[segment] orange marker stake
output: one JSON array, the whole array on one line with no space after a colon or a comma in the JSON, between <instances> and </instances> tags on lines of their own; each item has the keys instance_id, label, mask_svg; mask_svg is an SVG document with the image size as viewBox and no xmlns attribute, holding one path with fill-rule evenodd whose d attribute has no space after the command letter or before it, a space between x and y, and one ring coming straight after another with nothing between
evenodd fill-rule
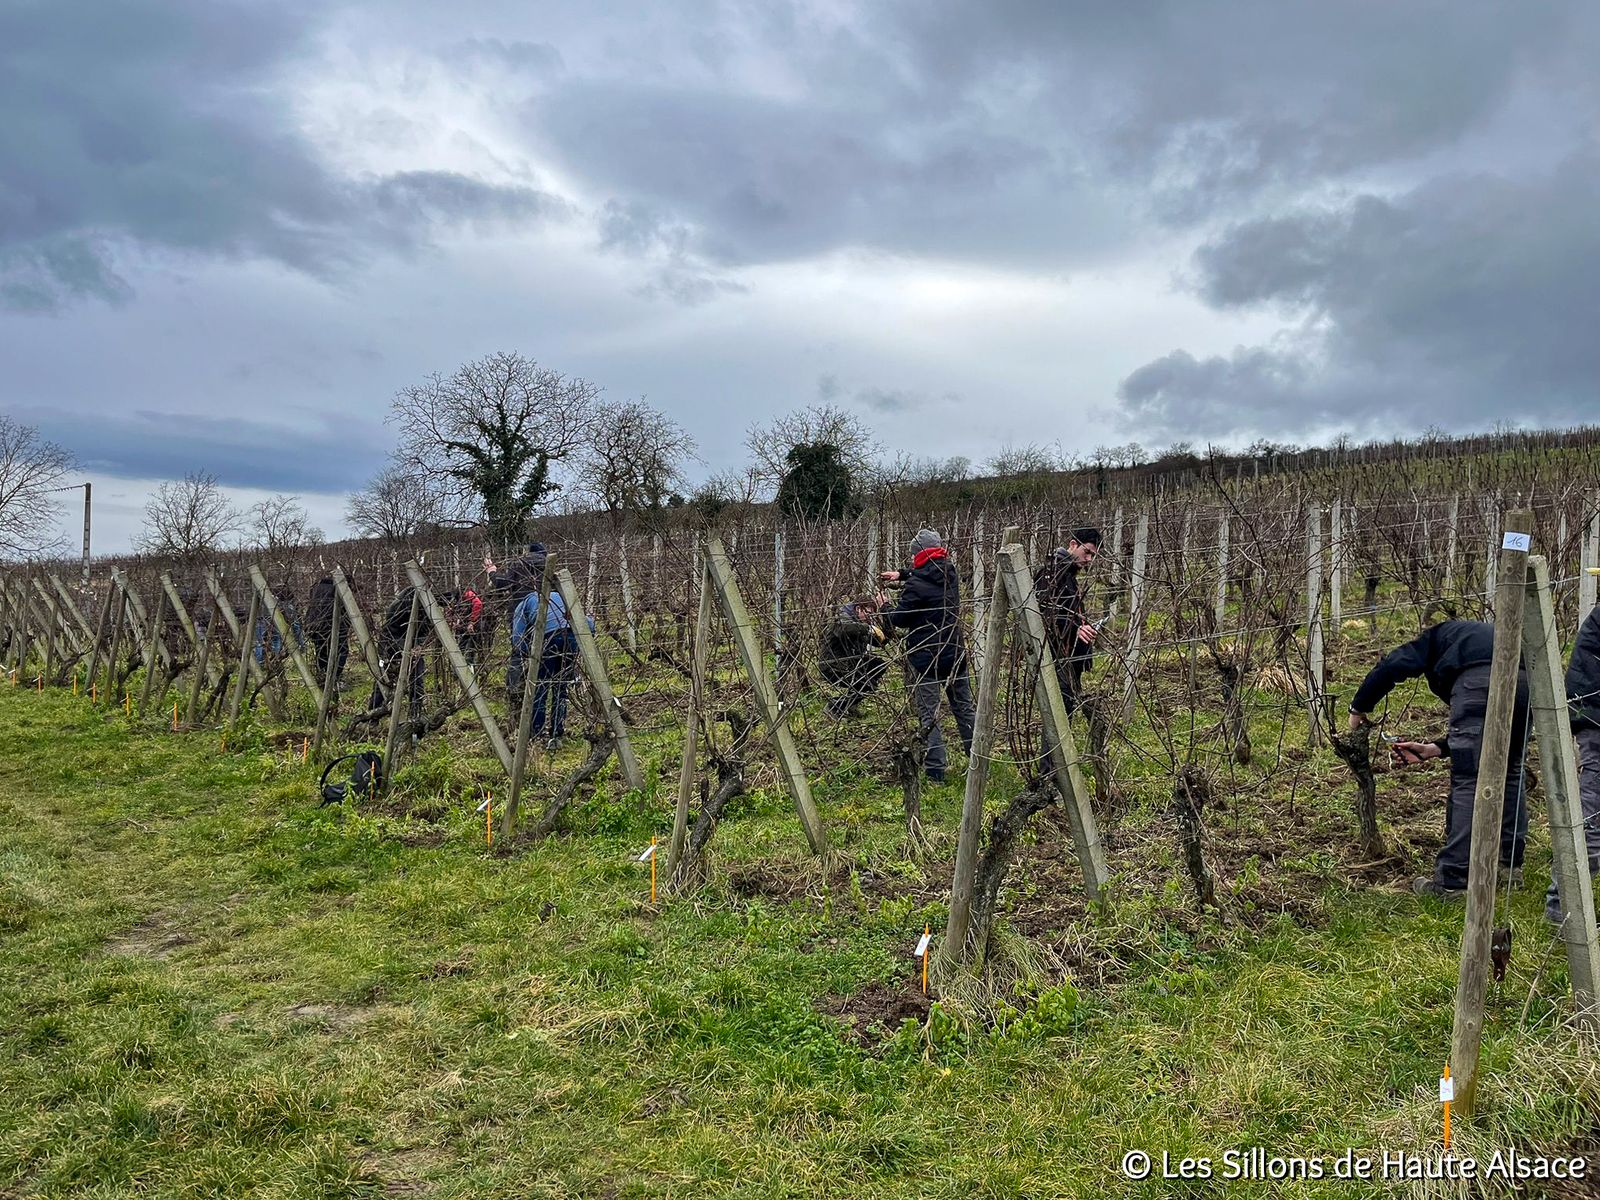
<instances>
[{"instance_id":1,"label":"orange marker stake","mask_svg":"<svg viewBox=\"0 0 1600 1200\"><path fill-rule=\"evenodd\" d=\"M656 855L654 851L657 845L657 839L654 835L652 838L652 852L650 856L651 886L651 903L655 904L657 896L657 874Z\"/></svg>"},{"instance_id":2,"label":"orange marker stake","mask_svg":"<svg viewBox=\"0 0 1600 1200\"><path fill-rule=\"evenodd\" d=\"M309 742L308 738L303 738L302 743L302 760L303 762L308 760L308 754Z\"/></svg>"},{"instance_id":3,"label":"orange marker stake","mask_svg":"<svg viewBox=\"0 0 1600 1200\"><path fill-rule=\"evenodd\" d=\"M42 694L42 674L36 677L37 691Z\"/></svg>"},{"instance_id":4,"label":"orange marker stake","mask_svg":"<svg viewBox=\"0 0 1600 1200\"><path fill-rule=\"evenodd\" d=\"M172 728L173 732L178 732L178 702L174 700L172 719Z\"/></svg>"},{"instance_id":5,"label":"orange marker stake","mask_svg":"<svg viewBox=\"0 0 1600 1200\"><path fill-rule=\"evenodd\" d=\"M485 807L486 827L486 844L492 845L493 839L492 816L492 793L488 793Z\"/></svg>"},{"instance_id":6,"label":"orange marker stake","mask_svg":"<svg viewBox=\"0 0 1600 1200\"><path fill-rule=\"evenodd\" d=\"M1440 1080L1440 1099L1443 1105L1443 1141L1444 1149L1448 1152L1451 1142L1451 1104L1453 1100L1453 1083L1448 1062Z\"/></svg>"},{"instance_id":7,"label":"orange marker stake","mask_svg":"<svg viewBox=\"0 0 1600 1200\"><path fill-rule=\"evenodd\" d=\"M131 693L125 692L125 715L131 717Z\"/></svg>"},{"instance_id":8,"label":"orange marker stake","mask_svg":"<svg viewBox=\"0 0 1600 1200\"><path fill-rule=\"evenodd\" d=\"M95 681L91 681L91 703L97 703L97 684ZM13 684L15 681L15 677L13 672Z\"/></svg>"},{"instance_id":9,"label":"orange marker stake","mask_svg":"<svg viewBox=\"0 0 1600 1200\"><path fill-rule=\"evenodd\" d=\"M922 959L922 986L925 996L928 990L928 956L931 943L931 926L925 924L925 931L913 950L914 957Z\"/></svg>"}]
</instances>

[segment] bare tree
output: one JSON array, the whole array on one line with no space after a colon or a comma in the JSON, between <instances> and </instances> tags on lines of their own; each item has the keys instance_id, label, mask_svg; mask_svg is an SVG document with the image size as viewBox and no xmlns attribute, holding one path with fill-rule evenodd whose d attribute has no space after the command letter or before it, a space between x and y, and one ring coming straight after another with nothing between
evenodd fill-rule
<instances>
[{"instance_id":1,"label":"bare tree","mask_svg":"<svg viewBox=\"0 0 1600 1200\"><path fill-rule=\"evenodd\" d=\"M462 366L450 377L435 375L421 384L402 389L394 399L389 421L401 430L395 462L404 469L439 482L449 499L481 511L496 541L520 540L527 518L558 486L551 473L555 465L570 457L587 434L600 388L586 380L565 376L517 354L500 352Z\"/></svg>"},{"instance_id":2,"label":"bare tree","mask_svg":"<svg viewBox=\"0 0 1600 1200\"><path fill-rule=\"evenodd\" d=\"M678 424L669 417L641 401L601 405L579 459L576 484L583 495L607 512L614 528L620 526L627 517L658 511L684 486L683 465L694 454L694 443Z\"/></svg>"},{"instance_id":3,"label":"bare tree","mask_svg":"<svg viewBox=\"0 0 1600 1200\"><path fill-rule=\"evenodd\" d=\"M8 416L0 415L0 556L15 557L39 554L55 547L60 539L53 529L57 508L54 495L75 463L70 451L40 438L37 428L20 424Z\"/></svg>"},{"instance_id":4,"label":"bare tree","mask_svg":"<svg viewBox=\"0 0 1600 1200\"><path fill-rule=\"evenodd\" d=\"M195 471L182 480L164 482L146 503L145 528L136 543L143 553L187 558L199 557L219 549L225 537L239 527L239 515L222 491L214 475Z\"/></svg>"},{"instance_id":5,"label":"bare tree","mask_svg":"<svg viewBox=\"0 0 1600 1200\"><path fill-rule=\"evenodd\" d=\"M271 552L301 546L321 545L325 539L323 531L311 524L309 514L297 497L279 494L250 507L248 514L251 522L250 537L256 547Z\"/></svg>"},{"instance_id":6,"label":"bare tree","mask_svg":"<svg viewBox=\"0 0 1600 1200\"><path fill-rule=\"evenodd\" d=\"M777 418L765 426L752 426L747 434L746 444L752 455L752 468L761 485L775 489L790 468L788 455L797 445L832 445L838 449L840 459L858 485L865 486L874 479L874 464L882 448L869 426L853 411L830 404L818 404Z\"/></svg>"},{"instance_id":7,"label":"bare tree","mask_svg":"<svg viewBox=\"0 0 1600 1200\"><path fill-rule=\"evenodd\" d=\"M991 474L998 476L1024 476L1051 472L1059 469L1058 455L1049 447L1030 442L1020 446L1007 443L986 462Z\"/></svg>"},{"instance_id":8,"label":"bare tree","mask_svg":"<svg viewBox=\"0 0 1600 1200\"><path fill-rule=\"evenodd\" d=\"M347 502L346 522L362 536L401 539L408 538L428 527L455 523L457 516L434 481L419 473L405 470L397 465L390 465L378 473L359 491L352 494Z\"/></svg>"}]
</instances>

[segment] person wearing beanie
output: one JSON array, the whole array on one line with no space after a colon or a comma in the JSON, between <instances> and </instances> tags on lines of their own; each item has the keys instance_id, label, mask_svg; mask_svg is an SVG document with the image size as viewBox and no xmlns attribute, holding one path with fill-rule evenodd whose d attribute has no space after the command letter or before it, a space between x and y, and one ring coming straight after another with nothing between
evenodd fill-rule
<instances>
[{"instance_id":1,"label":"person wearing beanie","mask_svg":"<svg viewBox=\"0 0 1600 1200\"><path fill-rule=\"evenodd\" d=\"M1065 708L1070 716L1081 704L1081 676L1092 664L1096 626L1088 620L1079 573L1094 562L1102 541L1099 530L1087 526L1074 529L1065 547L1059 547L1035 574L1035 589Z\"/></svg>"},{"instance_id":2,"label":"person wearing beanie","mask_svg":"<svg viewBox=\"0 0 1600 1200\"><path fill-rule=\"evenodd\" d=\"M881 616L885 628L905 631L913 698L925 744L923 768L932 782L944 782L949 762L940 727L940 711L943 700L948 699L964 748L970 755L975 717L964 638L960 620L960 575L936 531L923 527L911 541L912 563L909 569L883 572L882 580L903 585L898 605Z\"/></svg>"},{"instance_id":3,"label":"person wearing beanie","mask_svg":"<svg viewBox=\"0 0 1600 1200\"><path fill-rule=\"evenodd\" d=\"M547 553L543 542L529 542L526 554L509 563L505 570L501 571L487 554L482 562L489 579L488 594L495 599L504 601L512 611L528 597L540 589Z\"/></svg>"}]
</instances>

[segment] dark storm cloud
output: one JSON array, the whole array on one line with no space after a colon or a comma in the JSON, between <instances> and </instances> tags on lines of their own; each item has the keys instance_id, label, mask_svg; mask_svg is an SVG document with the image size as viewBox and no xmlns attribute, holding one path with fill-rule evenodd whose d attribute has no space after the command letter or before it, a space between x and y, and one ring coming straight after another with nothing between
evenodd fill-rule
<instances>
[{"instance_id":1,"label":"dark storm cloud","mask_svg":"<svg viewBox=\"0 0 1600 1200\"><path fill-rule=\"evenodd\" d=\"M1581 153L1547 174L1516 181L1484 174L1439 178L1393 200L1365 195L1340 208L1311 210L1238 224L1196 253L1197 288L1207 303L1226 308L1271 307L1299 319L1303 333L1279 346L1238 350L1230 357L1199 360L1181 350L1136 370L1120 388L1125 410L1138 421L1217 436L1253 429L1292 430L1321 422L1486 425L1500 420L1569 423L1593 417L1600 394L1600 341L1591 334L1600 308L1600 156Z\"/></svg>"},{"instance_id":2,"label":"dark storm cloud","mask_svg":"<svg viewBox=\"0 0 1600 1200\"><path fill-rule=\"evenodd\" d=\"M50 409L18 409L17 418L37 427L44 437L71 447L83 470L121 477L147 479L176 479L196 470L210 471L227 485L293 492L356 489L381 464L386 443L380 420L354 421L346 414L304 422L300 428L248 419L151 410L98 414L92 422Z\"/></svg>"},{"instance_id":3,"label":"dark storm cloud","mask_svg":"<svg viewBox=\"0 0 1600 1200\"><path fill-rule=\"evenodd\" d=\"M375 181L350 181L333 175L298 129L282 88L284 70L308 51L315 10L304 5L244 3L233 0L174 0L70 4L25 0L0 7L0 303L24 311L48 310L76 297L127 300L132 288L117 268L120 250L132 247L220 257L263 257L322 274L360 260L379 244L406 244L439 222L540 219L556 211L549 199L523 188L504 189L442 172L410 172Z\"/></svg>"}]
</instances>

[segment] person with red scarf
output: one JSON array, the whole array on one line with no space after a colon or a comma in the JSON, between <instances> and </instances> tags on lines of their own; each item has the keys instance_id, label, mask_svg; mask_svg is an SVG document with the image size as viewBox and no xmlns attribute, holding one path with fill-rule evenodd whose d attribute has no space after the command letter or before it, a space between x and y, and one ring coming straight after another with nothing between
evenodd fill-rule
<instances>
[{"instance_id":1,"label":"person with red scarf","mask_svg":"<svg viewBox=\"0 0 1600 1200\"><path fill-rule=\"evenodd\" d=\"M912 694L925 744L924 772L932 782L944 782L949 763L940 727L940 706L947 697L965 750L970 754L975 717L963 632L960 620L960 573L935 530L921 528L911 542L912 568L882 573L883 581L903 584L899 603L881 617L885 627L905 631Z\"/></svg>"}]
</instances>

